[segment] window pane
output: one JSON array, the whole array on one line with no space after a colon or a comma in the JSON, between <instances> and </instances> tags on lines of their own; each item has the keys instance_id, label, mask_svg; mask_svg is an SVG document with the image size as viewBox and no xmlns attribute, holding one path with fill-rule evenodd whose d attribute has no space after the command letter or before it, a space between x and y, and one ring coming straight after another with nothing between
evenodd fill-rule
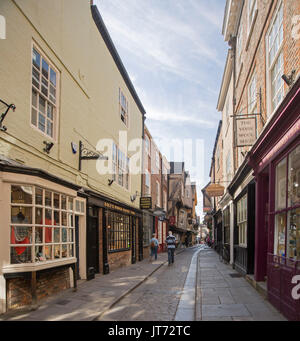
<instances>
[{"instance_id":1,"label":"window pane","mask_svg":"<svg viewBox=\"0 0 300 341\"><path fill-rule=\"evenodd\" d=\"M46 110L46 102L44 98L40 96L39 97L39 109L41 113L45 114Z\"/></svg>"},{"instance_id":2,"label":"window pane","mask_svg":"<svg viewBox=\"0 0 300 341\"><path fill-rule=\"evenodd\" d=\"M35 243L40 244L44 243L43 242L43 227L35 227Z\"/></svg>"},{"instance_id":3,"label":"window pane","mask_svg":"<svg viewBox=\"0 0 300 341\"><path fill-rule=\"evenodd\" d=\"M54 194L54 208L58 208L59 210L59 194L55 193Z\"/></svg>"},{"instance_id":4,"label":"window pane","mask_svg":"<svg viewBox=\"0 0 300 341\"><path fill-rule=\"evenodd\" d=\"M28 186L11 186L11 201L12 203L23 204L32 204L32 187Z\"/></svg>"},{"instance_id":5,"label":"window pane","mask_svg":"<svg viewBox=\"0 0 300 341\"><path fill-rule=\"evenodd\" d=\"M68 257L68 246L63 244L62 247L62 258Z\"/></svg>"},{"instance_id":6,"label":"window pane","mask_svg":"<svg viewBox=\"0 0 300 341\"><path fill-rule=\"evenodd\" d=\"M43 190L41 188L37 188L36 186L35 191L35 204L38 205L43 205Z\"/></svg>"},{"instance_id":7,"label":"window pane","mask_svg":"<svg viewBox=\"0 0 300 341\"><path fill-rule=\"evenodd\" d=\"M286 207L286 158L285 158L277 165L276 170L276 184L275 205L275 209L278 210L282 209Z\"/></svg>"},{"instance_id":8,"label":"window pane","mask_svg":"<svg viewBox=\"0 0 300 341\"><path fill-rule=\"evenodd\" d=\"M30 246L28 247L11 247L11 264L26 263L31 263L32 261L31 252L31 248Z\"/></svg>"},{"instance_id":9,"label":"window pane","mask_svg":"<svg viewBox=\"0 0 300 341\"><path fill-rule=\"evenodd\" d=\"M32 224L32 209L31 207L13 206L11 208L11 222L17 224Z\"/></svg>"},{"instance_id":10,"label":"window pane","mask_svg":"<svg viewBox=\"0 0 300 341\"><path fill-rule=\"evenodd\" d=\"M287 251L287 256L295 260L300 260L300 208L295 209L297 210L293 210L289 212L288 213L288 232Z\"/></svg>"},{"instance_id":11,"label":"window pane","mask_svg":"<svg viewBox=\"0 0 300 341\"><path fill-rule=\"evenodd\" d=\"M56 75L55 71L51 68L50 69L50 81L55 87L56 85Z\"/></svg>"},{"instance_id":12,"label":"window pane","mask_svg":"<svg viewBox=\"0 0 300 341\"><path fill-rule=\"evenodd\" d=\"M286 214L284 213L280 213L282 214L277 214L275 217L275 224L274 243L274 254L280 256L285 257L285 240L286 220Z\"/></svg>"},{"instance_id":13,"label":"window pane","mask_svg":"<svg viewBox=\"0 0 300 341\"><path fill-rule=\"evenodd\" d=\"M75 256L74 253L74 245L72 244L70 245L69 246L69 257L74 257Z\"/></svg>"},{"instance_id":14,"label":"window pane","mask_svg":"<svg viewBox=\"0 0 300 341\"><path fill-rule=\"evenodd\" d=\"M42 225L43 223L43 209L41 208L36 207L35 210L35 223L38 225Z\"/></svg>"},{"instance_id":15,"label":"window pane","mask_svg":"<svg viewBox=\"0 0 300 341\"><path fill-rule=\"evenodd\" d=\"M68 242L67 237L67 229L66 228L62 228L62 242Z\"/></svg>"},{"instance_id":16,"label":"window pane","mask_svg":"<svg viewBox=\"0 0 300 341\"><path fill-rule=\"evenodd\" d=\"M54 211L54 225L60 225L60 215L59 211Z\"/></svg>"},{"instance_id":17,"label":"window pane","mask_svg":"<svg viewBox=\"0 0 300 341\"><path fill-rule=\"evenodd\" d=\"M41 131L45 132L45 118L40 112L39 115L39 123L38 127Z\"/></svg>"},{"instance_id":18,"label":"window pane","mask_svg":"<svg viewBox=\"0 0 300 341\"><path fill-rule=\"evenodd\" d=\"M67 196L63 195L61 197L61 209L66 210L67 209L66 206L66 197Z\"/></svg>"},{"instance_id":19,"label":"window pane","mask_svg":"<svg viewBox=\"0 0 300 341\"><path fill-rule=\"evenodd\" d=\"M22 226L12 226L11 229L11 244L31 244L32 242L32 227Z\"/></svg>"},{"instance_id":20,"label":"window pane","mask_svg":"<svg viewBox=\"0 0 300 341\"><path fill-rule=\"evenodd\" d=\"M32 108L31 123L35 126L37 126L37 111L33 108Z\"/></svg>"},{"instance_id":21,"label":"window pane","mask_svg":"<svg viewBox=\"0 0 300 341\"><path fill-rule=\"evenodd\" d=\"M35 249L35 261L38 262L43 261L45 260L45 256L43 250L43 246L36 246Z\"/></svg>"},{"instance_id":22,"label":"window pane","mask_svg":"<svg viewBox=\"0 0 300 341\"><path fill-rule=\"evenodd\" d=\"M33 47L32 60L33 65L35 65L39 70L40 68L40 55Z\"/></svg>"},{"instance_id":23,"label":"window pane","mask_svg":"<svg viewBox=\"0 0 300 341\"><path fill-rule=\"evenodd\" d=\"M53 225L52 218L52 210L48 209L45 209L45 224L48 225Z\"/></svg>"},{"instance_id":24,"label":"window pane","mask_svg":"<svg viewBox=\"0 0 300 341\"><path fill-rule=\"evenodd\" d=\"M62 212L61 215L62 219L62 223L60 223L64 226L67 226L67 213L66 212Z\"/></svg>"},{"instance_id":25,"label":"window pane","mask_svg":"<svg viewBox=\"0 0 300 341\"><path fill-rule=\"evenodd\" d=\"M32 88L32 104L36 109L37 107L37 97L38 95L36 91Z\"/></svg>"},{"instance_id":26,"label":"window pane","mask_svg":"<svg viewBox=\"0 0 300 341\"><path fill-rule=\"evenodd\" d=\"M54 228L54 243L60 243L60 228Z\"/></svg>"},{"instance_id":27,"label":"window pane","mask_svg":"<svg viewBox=\"0 0 300 341\"><path fill-rule=\"evenodd\" d=\"M51 121L47 120L47 135L50 135L48 136L53 137L53 123Z\"/></svg>"},{"instance_id":28,"label":"window pane","mask_svg":"<svg viewBox=\"0 0 300 341\"><path fill-rule=\"evenodd\" d=\"M61 257L60 246L61 245L55 245L54 248L54 258L60 258Z\"/></svg>"},{"instance_id":29,"label":"window pane","mask_svg":"<svg viewBox=\"0 0 300 341\"><path fill-rule=\"evenodd\" d=\"M289 156L289 167L288 188L289 188L288 195L288 205L289 207L294 206L298 204L300 204L300 146L298 146Z\"/></svg>"},{"instance_id":30,"label":"window pane","mask_svg":"<svg viewBox=\"0 0 300 341\"><path fill-rule=\"evenodd\" d=\"M45 246L45 256L46 260L51 260L52 258L52 246Z\"/></svg>"},{"instance_id":31,"label":"window pane","mask_svg":"<svg viewBox=\"0 0 300 341\"><path fill-rule=\"evenodd\" d=\"M45 206L53 207L52 206L52 193L49 191L45 191Z\"/></svg>"},{"instance_id":32,"label":"window pane","mask_svg":"<svg viewBox=\"0 0 300 341\"><path fill-rule=\"evenodd\" d=\"M45 243L52 243L53 241L52 232L53 234L53 228L51 227L45 227Z\"/></svg>"},{"instance_id":33,"label":"window pane","mask_svg":"<svg viewBox=\"0 0 300 341\"><path fill-rule=\"evenodd\" d=\"M42 62L42 72L43 76L47 78L48 80L49 70L49 66L47 62L43 59Z\"/></svg>"}]
</instances>

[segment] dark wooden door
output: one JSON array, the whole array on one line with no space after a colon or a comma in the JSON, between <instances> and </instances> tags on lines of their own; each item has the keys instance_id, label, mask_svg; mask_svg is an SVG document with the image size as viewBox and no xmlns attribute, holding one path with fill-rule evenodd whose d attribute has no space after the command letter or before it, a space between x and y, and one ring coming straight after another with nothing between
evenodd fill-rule
<instances>
[{"instance_id":1,"label":"dark wooden door","mask_svg":"<svg viewBox=\"0 0 300 341\"><path fill-rule=\"evenodd\" d=\"M79 216L75 216L75 249L77 261L76 273L77 279L80 279L80 273L79 269L80 265L79 250Z\"/></svg>"},{"instance_id":2,"label":"dark wooden door","mask_svg":"<svg viewBox=\"0 0 300 341\"><path fill-rule=\"evenodd\" d=\"M94 270L94 273L99 273L99 247L98 226L98 217L91 216L90 215L88 219L87 234L87 268L88 276L91 272L91 268L95 269Z\"/></svg>"},{"instance_id":3,"label":"dark wooden door","mask_svg":"<svg viewBox=\"0 0 300 341\"><path fill-rule=\"evenodd\" d=\"M135 264L136 262L136 219L135 217L131 217L130 219L131 223L131 245L132 261L131 259L132 264Z\"/></svg>"},{"instance_id":4,"label":"dark wooden door","mask_svg":"<svg viewBox=\"0 0 300 341\"><path fill-rule=\"evenodd\" d=\"M140 218L138 218L138 238L139 246L138 251L139 249L139 256L138 254L139 258L138 256L139 261L142 261L143 259L143 228L142 219Z\"/></svg>"},{"instance_id":5,"label":"dark wooden door","mask_svg":"<svg viewBox=\"0 0 300 341\"><path fill-rule=\"evenodd\" d=\"M102 237L103 239L103 251L102 249L103 255L103 274L108 274L109 272L108 254L108 250L107 231L107 217L108 213L106 210L105 213L103 215L103 233Z\"/></svg>"}]
</instances>

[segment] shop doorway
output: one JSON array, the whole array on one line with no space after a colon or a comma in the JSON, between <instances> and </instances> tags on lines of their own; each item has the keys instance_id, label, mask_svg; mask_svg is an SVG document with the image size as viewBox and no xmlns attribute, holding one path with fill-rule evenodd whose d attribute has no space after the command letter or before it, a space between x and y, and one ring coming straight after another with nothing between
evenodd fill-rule
<instances>
[{"instance_id":1,"label":"shop doorway","mask_svg":"<svg viewBox=\"0 0 300 341\"><path fill-rule=\"evenodd\" d=\"M134 264L136 263L136 218L134 217L132 217L130 218L131 222L131 252L132 256L131 263Z\"/></svg>"},{"instance_id":2,"label":"shop doorway","mask_svg":"<svg viewBox=\"0 0 300 341\"><path fill-rule=\"evenodd\" d=\"M80 253L79 244L79 216L75 215L75 248L76 252L77 264L76 272L77 280L81 279L80 274Z\"/></svg>"},{"instance_id":3,"label":"shop doorway","mask_svg":"<svg viewBox=\"0 0 300 341\"><path fill-rule=\"evenodd\" d=\"M89 279L93 278L93 277L95 273L99 273L99 244L98 221L98 209L96 208L90 208L89 210L89 214L87 228L87 278Z\"/></svg>"}]
</instances>

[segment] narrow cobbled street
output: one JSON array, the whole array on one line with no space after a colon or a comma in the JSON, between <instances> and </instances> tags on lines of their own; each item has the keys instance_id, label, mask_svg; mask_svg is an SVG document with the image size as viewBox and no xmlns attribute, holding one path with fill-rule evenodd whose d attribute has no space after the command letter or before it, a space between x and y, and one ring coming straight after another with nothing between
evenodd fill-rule
<instances>
[{"instance_id":1,"label":"narrow cobbled street","mask_svg":"<svg viewBox=\"0 0 300 341\"><path fill-rule=\"evenodd\" d=\"M158 260L151 263L147 260L116 271L106 276L99 276L94 281L81 283L75 293L71 290L46 301L36 310L6 316L4 320L36 321L72 321L76 320L117 321L255 321L285 321L284 317L266 300L237 272L229 265L220 262L218 254L213 249L196 246L178 251L175 257L175 264L168 266L166 253L159 254Z\"/></svg>"}]
</instances>

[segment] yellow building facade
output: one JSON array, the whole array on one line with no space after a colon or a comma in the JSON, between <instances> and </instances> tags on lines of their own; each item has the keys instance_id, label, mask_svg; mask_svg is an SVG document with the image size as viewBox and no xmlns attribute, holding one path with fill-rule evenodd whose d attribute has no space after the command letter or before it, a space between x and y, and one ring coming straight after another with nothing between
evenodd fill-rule
<instances>
[{"instance_id":1,"label":"yellow building facade","mask_svg":"<svg viewBox=\"0 0 300 341\"><path fill-rule=\"evenodd\" d=\"M6 19L6 39L0 40L0 98L4 103L16 105L15 111L9 110L3 122L5 128L0 133L0 313L29 303L44 296L38 291L41 278L47 277L47 271L61 269L56 278L67 278L72 287L74 278L92 278L94 273L107 273L109 269L134 262L141 257L138 234L141 218L136 194L141 192L141 173L131 170L134 158L135 170L142 166L136 157L141 147L145 111L139 99L96 7L87 1L75 0L1 0L0 13ZM37 291L22 300L18 295L18 286L28 287L28 293L33 285ZM104 154L108 161L82 159L79 167L81 143L83 156L88 157ZM108 174L102 174L103 167L112 166ZM73 266L73 272L68 270L68 266Z\"/></svg>"}]
</instances>

